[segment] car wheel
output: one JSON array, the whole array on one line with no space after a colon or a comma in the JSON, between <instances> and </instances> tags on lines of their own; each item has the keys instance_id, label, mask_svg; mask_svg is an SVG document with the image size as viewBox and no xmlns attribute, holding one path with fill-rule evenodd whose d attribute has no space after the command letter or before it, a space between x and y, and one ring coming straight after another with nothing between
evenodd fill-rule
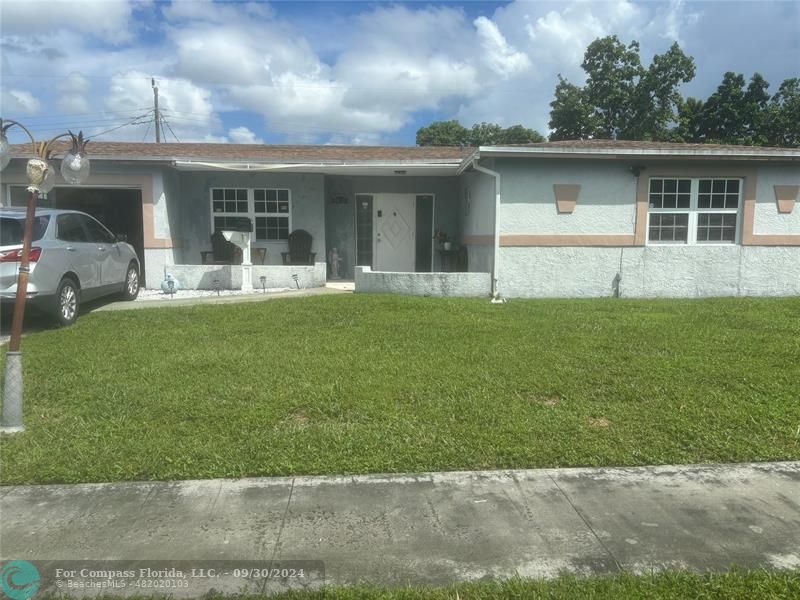
<instances>
[{"instance_id":1,"label":"car wheel","mask_svg":"<svg viewBox=\"0 0 800 600\"><path fill-rule=\"evenodd\" d=\"M56 305L55 316L58 323L65 326L73 324L77 318L80 304L79 289L77 285L72 279L65 277L60 283L57 289L56 298Z\"/></svg>"},{"instance_id":2,"label":"car wheel","mask_svg":"<svg viewBox=\"0 0 800 600\"><path fill-rule=\"evenodd\" d=\"M123 299L129 301L134 300L138 295L140 289L139 274L138 269L135 263L131 263L127 270L123 292Z\"/></svg>"}]
</instances>

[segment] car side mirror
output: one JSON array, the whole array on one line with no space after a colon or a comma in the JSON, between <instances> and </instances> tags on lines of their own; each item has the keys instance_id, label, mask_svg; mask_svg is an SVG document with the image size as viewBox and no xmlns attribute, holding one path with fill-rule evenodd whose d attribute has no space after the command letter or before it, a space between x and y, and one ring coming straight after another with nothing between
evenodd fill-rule
<instances>
[{"instance_id":1,"label":"car side mirror","mask_svg":"<svg viewBox=\"0 0 800 600\"><path fill-rule=\"evenodd\" d=\"M124 234L116 234L115 236L116 242L127 242L127 236Z\"/></svg>"}]
</instances>

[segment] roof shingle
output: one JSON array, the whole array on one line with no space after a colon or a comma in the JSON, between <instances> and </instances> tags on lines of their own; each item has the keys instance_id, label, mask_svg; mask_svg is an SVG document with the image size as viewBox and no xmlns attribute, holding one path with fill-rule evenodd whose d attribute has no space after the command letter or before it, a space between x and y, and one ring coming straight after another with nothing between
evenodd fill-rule
<instances>
[{"instance_id":1,"label":"roof shingle","mask_svg":"<svg viewBox=\"0 0 800 600\"><path fill-rule=\"evenodd\" d=\"M423 147L403 146L273 145L208 143L147 143L91 141L86 148L91 158L168 160L177 159L199 159L230 162L239 161L251 161L285 163L322 162L332 162L337 163L353 161L359 162L414 161L428 162L433 161L458 162L475 149L470 147L429 146ZM16 157L30 153L30 145L16 144L11 149ZM55 154L62 152L67 148L65 143L55 145Z\"/></svg>"}]
</instances>

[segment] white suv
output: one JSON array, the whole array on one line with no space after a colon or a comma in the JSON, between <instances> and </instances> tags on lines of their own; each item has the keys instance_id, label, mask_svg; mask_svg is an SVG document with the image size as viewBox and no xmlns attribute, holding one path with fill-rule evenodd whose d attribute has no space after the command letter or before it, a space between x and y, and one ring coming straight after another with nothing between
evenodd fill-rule
<instances>
[{"instance_id":1,"label":"white suv","mask_svg":"<svg viewBox=\"0 0 800 600\"><path fill-rule=\"evenodd\" d=\"M111 294L120 294L125 300L134 300L138 294L140 285L140 264L134 248L120 236L116 236L90 215L78 211L44 209L36 211L30 256L30 272L27 296L30 303L54 316L62 325L72 324L77 319L80 302ZM25 209L1 208L0 213L0 302L14 302L25 221Z\"/></svg>"}]
</instances>

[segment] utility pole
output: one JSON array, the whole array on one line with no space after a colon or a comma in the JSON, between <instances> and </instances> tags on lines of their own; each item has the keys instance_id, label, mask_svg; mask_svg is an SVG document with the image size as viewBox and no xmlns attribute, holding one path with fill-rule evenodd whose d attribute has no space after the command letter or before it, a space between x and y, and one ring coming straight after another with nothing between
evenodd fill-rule
<instances>
[{"instance_id":1,"label":"utility pole","mask_svg":"<svg viewBox=\"0 0 800 600\"><path fill-rule=\"evenodd\" d=\"M158 101L158 88L156 85L154 78L151 78L151 82L154 95L154 107L155 129L155 133L156 143L161 143L160 118L159 106Z\"/></svg>"}]
</instances>

